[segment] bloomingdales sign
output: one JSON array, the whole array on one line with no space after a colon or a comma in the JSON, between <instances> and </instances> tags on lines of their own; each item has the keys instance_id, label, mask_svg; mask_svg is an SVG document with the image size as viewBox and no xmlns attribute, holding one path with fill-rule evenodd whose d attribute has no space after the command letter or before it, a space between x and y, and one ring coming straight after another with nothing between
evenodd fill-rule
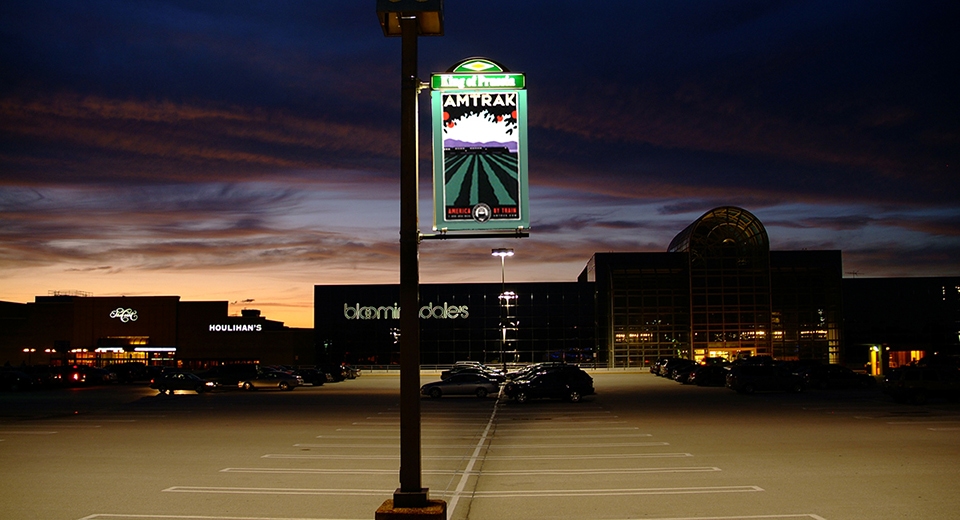
<instances>
[{"instance_id":1,"label":"bloomingdales sign","mask_svg":"<svg viewBox=\"0 0 960 520\"><path fill-rule=\"evenodd\" d=\"M344 318L348 320L365 320L400 319L400 307L396 304L389 306L362 306L358 303L353 305L344 303ZM465 319L469 317L468 306L461 306L449 305L446 301L441 305L435 305L431 302L420 308L419 317L423 319L455 319L460 318Z\"/></svg>"}]
</instances>

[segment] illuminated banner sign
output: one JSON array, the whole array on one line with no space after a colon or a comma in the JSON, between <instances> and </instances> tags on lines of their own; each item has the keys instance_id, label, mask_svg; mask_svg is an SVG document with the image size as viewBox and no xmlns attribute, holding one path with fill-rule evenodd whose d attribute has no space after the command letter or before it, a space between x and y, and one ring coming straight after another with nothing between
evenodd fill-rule
<instances>
[{"instance_id":1,"label":"illuminated banner sign","mask_svg":"<svg viewBox=\"0 0 960 520\"><path fill-rule=\"evenodd\" d=\"M344 318L348 320L382 320L389 319L398 320L400 316L400 307L396 304L384 306L362 306L358 303L353 305L344 303ZM469 317L469 311L468 306L461 306L449 305L446 301L441 305L435 305L431 302L421 307L419 313L420 319L465 319Z\"/></svg>"},{"instance_id":2,"label":"illuminated banner sign","mask_svg":"<svg viewBox=\"0 0 960 520\"><path fill-rule=\"evenodd\" d=\"M109 317L113 319L119 319L123 323L137 321L138 317L137 311L130 308L125 309L121 307L111 311Z\"/></svg>"},{"instance_id":3,"label":"illuminated banner sign","mask_svg":"<svg viewBox=\"0 0 960 520\"><path fill-rule=\"evenodd\" d=\"M529 228L528 208L526 91L524 75L510 72L497 63L482 58L471 58L456 65L447 73L431 75L431 97L433 124L435 230L513 230Z\"/></svg>"},{"instance_id":4,"label":"illuminated banner sign","mask_svg":"<svg viewBox=\"0 0 960 520\"><path fill-rule=\"evenodd\" d=\"M262 331L262 324L211 324L207 327L209 332L258 332Z\"/></svg>"}]
</instances>

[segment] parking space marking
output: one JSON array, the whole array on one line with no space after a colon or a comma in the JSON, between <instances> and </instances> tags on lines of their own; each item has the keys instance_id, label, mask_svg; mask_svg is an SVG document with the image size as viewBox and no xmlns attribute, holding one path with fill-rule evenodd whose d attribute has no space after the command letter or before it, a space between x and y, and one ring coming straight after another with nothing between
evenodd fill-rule
<instances>
[{"instance_id":1,"label":"parking space marking","mask_svg":"<svg viewBox=\"0 0 960 520\"><path fill-rule=\"evenodd\" d=\"M689 453L650 453L648 454L607 454L585 455L522 455L488 456L484 460L584 460L607 459L635 459L658 458L679 458L694 457ZM266 459L302 459L331 460L398 460L400 455L382 455L338 454L320 455L285 454L267 454L260 457ZM463 456L423 456L422 460L462 460Z\"/></svg>"},{"instance_id":2,"label":"parking space marking","mask_svg":"<svg viewBox=\"0 0 960 520\"><path fill-rule=\"evenodd\" d=\"M494 476L536 476L569 475L644 474L679 473L722 472L718 467L670 467L668 468L610 468L588 469L550 470L488 470L484 471L436 470L421 470L424 475L459 475L477 476L481 475ZM334 469L312 468L225 468L220 470L221 473L287 474L328 475L393 475L397 473L396 469Z\"/></svg>"},{"instance_id":3,"label":"parking space marking","mask_svg":"<svg viewBox=\"0 0 960 520\"><path fill-rule=\"evenodd\" d=\"M475 447L470 459L452 497L448 505L448 514L455 512L459 499L462 494L474 466L479 458L484 445L487 443L487 439L491 429L495 423L496 417L499 407L495 407L490 415L485 428Z\"/></svg>"},{"instance_id":4,"label":"parking space marking","mask_svg":"<svg viewBox=\"0 0 960 520\"><path fill-rule=\"evenodd\" d=\"M920 426L936 424L960 424L960 420L915 420L913 421L890 421L886 422L887 425L908 426Z\"/></svg>"},{"instance_id":5,"label":"parking space marking","mask_svg":"<svg viewBox=\"0 0 960 520\"><path fill-rule=\"evenodd\" d=\"M685 517L672 516L669 518L650 518L646 520L761 520L779 518L809 518L812 520L827 520L821 516L810 513L794 513L796 514L774 515L755 515L733 516L683 516Z\"/></svg>"},{"instance_id":6,"label":"parking space marking","mask_svg":"<svg viewBox=\"0 0 960 520\"><path fill-rule=\"evenodd\" d=\"M757 486L747 485L749 486L717 486L695 487L661 488L628 488L606 489L578 489L499 491L479 491L474 494L473 498L516 498L545 497L626 496L659 495L699 494L761 492L765 490Z\"/></svg>"},{"instance_id":7,"label":"parking space marking","mask_svg":"<svg viewBox=\"0 0 960 520\"><path fill-rule=\"evenodd\" d=\"M239 487L192 486L173 486L161 491L175 493L224 494L247 494L270 495L309 495L332 496L392 496L396 489L354 489L332 488L263 488Z\"/></svg>"},{"instance_id":8,"label":"parking space marking","mask_svg":"<svg viewBox=\"0 0 960 520\"><path fill-rule=\"evenodd\" d=\"M110 519L119 520L334 520L325 518L257 517L219 516L197 515L167 515L95 513L78 520L86 520ZM794 519L827 520L818 515L808 513L804 514L785 514L763 515L731 516L689 517L669 517L652 518L648 520L761 520Z\"/></svg>"},{"instance_id":9,"label":"parking space marking","mask_svg":"<svg viewBox=\"0 0 960 520\"><path fill-rule=\"evenodd\" d=\"M248 517L226 516L188 515L166 515L144 514L121 514L99 513L84 517L78 520L115 519L142 520L347 520L345 519L311 518L299 517L295 518L287 517Z\"/></svg>"},{"instance_id":10,"label":"parking space marking","mask_svg":"<svg viewBox=\"0 0 960 520\"><path fill-rule=\"evenodd\" d=\"M668 442L638 442L634 443L603 443L587 444L583 443L565 444L540 443L534 444L492 444L489 449L520 449L543 448L596 448L619 447L640 447L669 446ZM399 449L399 443L383 444L359 444L355 443L339 444L296 443L293 447L308 448L354 448L361 447L365 449ZM474 445L441 444L443 445L423 445L421 449L463 449L474 448Z\"/></svg>"},{"instance_id":11,"label":"parking space marking","mask_svg":"<svg viewBox=\"0 0 960 520\"><path fill-rule=\"evenodd\" d=\"M0 435L52 435L60 432L54 431L25 430L4 430L0 431Z\"/></svg>"},{"instance_id":12,"label":"parking space marking","mask_svg":"<svg viewBox=\"0 0 960 520\"><path fill-rule=\"evenodd\" d=\"M471 493L471 498L512 498L557 497L622 496L700 494L761 492L765 490L758 486L747 485L743 486L670 487L666 488L626 488L533 490L509 491L478 491ZM194 486L173 486L161 491L175 493L228 494L292 495L347 496L390 496L396 489L313 488L273 488ZM448 511L454 511L459 492L434 491L432 495L451 499L448 505Z\"/></svg>"}]
</instances>

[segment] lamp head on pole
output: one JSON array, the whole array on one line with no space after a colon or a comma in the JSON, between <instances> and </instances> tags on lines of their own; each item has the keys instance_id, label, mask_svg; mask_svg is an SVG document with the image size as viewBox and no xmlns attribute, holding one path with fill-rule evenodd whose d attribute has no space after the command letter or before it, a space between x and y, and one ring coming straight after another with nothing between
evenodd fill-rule
<instances>
[{"instance_id":1,"label":"lamp head on pole","mask_svg":"<svg viewBox=\"0 0 960 520\"><path fill-rule=\"evenodd\" d=\"M384 35L388 37L401 36L402 32L400 19L404 17L413 17L418 20L418 36L443 36L443 0L377 0L377 13Z\"/></svg>"},{"instance_id":2,"label":"lamp head on pole","mask_svg":"<svg viewBox=\"0 0 960 520\"><path fill-rule=\"evenodd\" d=\"M501 257L502 260L504 257L513 256L514 254L514 250L509 248L497 248L492 250L492 255L495 256Z\"/></svg>"}]
</instances>

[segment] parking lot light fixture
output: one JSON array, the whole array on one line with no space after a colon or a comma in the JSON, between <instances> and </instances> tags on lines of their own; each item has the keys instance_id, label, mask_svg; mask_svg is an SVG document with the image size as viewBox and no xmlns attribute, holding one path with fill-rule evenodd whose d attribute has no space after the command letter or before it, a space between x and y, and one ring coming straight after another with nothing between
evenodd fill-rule
<instances>
[{"instance_id":1,"label":"parking lot light fixture","mask_svg":"<svg viewBox=\"0 0 960 520\"><path fill-rule=\"evenodd\" d=\"M397 509L412 508L438 508L437 516L446 516L446 505L444 501L429 500L427 488L421 487L421 450L419 376L420 367L419 296L419 243L421 239L418 217L418 96L421 86L417 71L418 52L417 41L419 36L439 36L443 34L443 15L442 0L377 0L377 15L385 37L401 36L400 209L400 308L406 310L401 312L399 323L400 335L400 461L399 476L400 484L391 501L386 501L377 514L377 519L398 513Z\"/></svg>"}]
</instances>

